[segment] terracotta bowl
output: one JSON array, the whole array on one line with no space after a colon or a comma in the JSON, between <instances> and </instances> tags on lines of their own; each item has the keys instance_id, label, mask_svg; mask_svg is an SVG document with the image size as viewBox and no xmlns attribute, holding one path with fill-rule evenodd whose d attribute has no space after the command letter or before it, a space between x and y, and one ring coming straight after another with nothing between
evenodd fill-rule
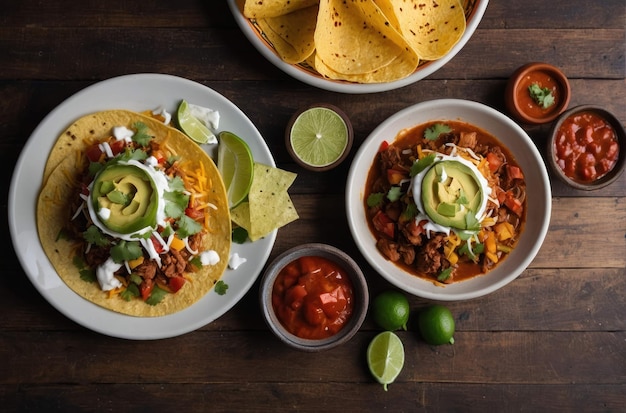
<instances>
[{"instance_id":1,"label":"terracotta bowl","mask_svg":"<svg viewBox=\"0 0 626 413\"><path fill-rule=\"evenodd\" d=\"M511 76L507 84L505 95L505 101L507 109L514 118L518 121L527 124L542 124L551 122L557 118L569 105L571 94L571 90L568 79L561 70L556 67L546 63L538 62L533 62L520 67ZM528 91L528 87L536 81L543 87L553 86L556 103L545 109L540 108L532 99Z\"/></svg>"},{"instance_id":2,"label":"terracotta bowl","mask_svg":"<svg viewBox=\"0 0 626 413\"><path fill-rule=\"evenodd\" d=\"M570 109L562 114L552 126L547 145L547 161L553 172L559 179L575 189L584 190L594 190L602 188L612 183L619 178L625 168L626 160L626 132L621 122L610 112L602 108L591 105L582 105ZM559 131L564 123L573 116L578 115L585 112L591 113L601 117L611 126L614 131L617 138L619 153L616 162L610 171L603 176L591 181L580 181L567 176L557 161L557 152L555 143L561 133Z\"/></svg>"},{"instance_id":3,"label":"terracotta bowl","mask_svg":"<svg viewBox=\"0 0 626 413\"><path fill-rule=\"evenodd\" d=\"M265 321L270 329L284 344L295 349L308 352L317 352L331 349L347 342L356 334L365 319L369 303L369 294L366 280L360 268L349 255L335 247L326 244L308 243L291 249L276 257L267 267L262 278L259 292L260 304ZM275 312L272 302L272 295L276 279L279 274L287 265L301 257L321 257L333 262L342 268L351 281L353 309L351 315L341 329L332 336L318 339L310 339L302 338L290 332L282 323Z\"/></svg>"}]
</instances>

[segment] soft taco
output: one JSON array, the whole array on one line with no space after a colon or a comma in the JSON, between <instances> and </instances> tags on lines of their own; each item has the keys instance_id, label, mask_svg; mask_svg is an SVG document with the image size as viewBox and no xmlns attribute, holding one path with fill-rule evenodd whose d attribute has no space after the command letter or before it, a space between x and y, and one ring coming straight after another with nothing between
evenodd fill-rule
<instances>
[{"instance_id":1,"label":"soft taco","mask_svg":"<svg viewBox=\"0 0 626 413\"><path fill-rule=\"evenodd\" d=\"M95 113L76 120L56 141L47 160L37 207L37 226L42 246L59 276L76 293L95 304L120 313L143 317L161 316L173 313L192 305L212 289L222 275L228 263L231 244L231 222L224 184L212 159L195 143L182 133L154 118L126 110L113 110Z\"/></svg>"}]
</instances>

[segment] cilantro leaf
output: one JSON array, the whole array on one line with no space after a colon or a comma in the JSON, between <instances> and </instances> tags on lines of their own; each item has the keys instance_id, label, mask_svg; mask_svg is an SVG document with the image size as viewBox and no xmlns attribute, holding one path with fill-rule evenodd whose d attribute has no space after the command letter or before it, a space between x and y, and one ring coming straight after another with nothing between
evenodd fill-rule
<instances>
[{"instance_id":1,"label":"cilantro leaf","mask_svg":"<svg viewBox=\"0 0 626 413\"><path fill-rule=\"evenodd\" d=\"M147 304L153 306L159 304L168 293L167 291L161 288L157 285L155 284L152 290L150 295L145 301Z\"/></svg>"},{"instance_id":2,"label":"cilantro leaf","mask_svg":"<svg viewBox=\"0 0 626 413\"><path fill-rule=\"evenodd\" d=\"M368 208L369 207L374 207L382 205L384 198L384 193L372 193L368 196L367 201Z\"/></svg>"},{"instance_id":3,"label":"cilantro leaf","mask_svg":"<svg viewBox=\"0 0 626 413\"><path fill-rule=\"evenodd\" d=\"M109 239L106 238L95 225L92 225L87 228L88 229L82 233L83 237L87 243L97 245L95 246L103 247L108 246L110 243Z\"/></svg>"},{"instance_id":4,"label":"cilantro leaf","mask_svg":"<svg viewBox=\"0 0 626 413\"><path fill-rule=\"evenodd\" d=\"M182 215L182 217L177 221L178 225L178 228L176 232L181 239L185 238L196 233L200 232L202 228L201 224L186 215Z\"/></svg>"},{"instance_id":5,"label":"cilantro leaf","mask_svg":"<svg viewBox=\"0 0 626 413\"><path fill-rule=\"evenodd\" d=\"M135 298L139 297L140 293L139 289L137 285L138 284L131 283L120 293L120 297L126 301L129 301Z\"/></svg>"},{"instance_id":6,"label":"cilantro leaf","mask_svg":"<svg viewBox=\"0 0 626 413\"><path fill-rule=\"evenodd\" d=\"M165 191L163 196L166 202L165 207L165 213L170 217L176 219L182 217L189 203L189 196L181 192L171 192Z\"/></svg>"},{"instance_id":7,"label":"cilantro leaf","mask_svg":"<svg viewBox=\"0 0 626 413\"><path fill-rule=\"evenodd\" d=\"M114 262L120 263L138 258L143 255L143 253L139 242L135 241L130 241L122 240L117 244L110 248L110 255Z\"/></svg>"},{"instance_id":8,"label":"cilantro leaf","mask_svg":"<svg viewBox=\"0 0 626 413\"><path fill-rule=\"evenodd\" d=\"M132 140L142 146L147 146L152 138L147 132L148 128L143 122L136 122L132 125L136 130L135 134L132 136Z\"/></svg>"},{"instance_id":9,"label":"cilantro leaf","mask_svg":"<svg viewBox=\"0 0 626 413\"><path fill-rule=\"evenodd\" d=\"M239 244L241 244L245 243L248 237L248 233L246 229L242 227L237 227L232 230L232 242Z\"/></svg>"},{"instance_id":10,"label":"cilantro leaf","mask_svg":"<svg viewBox=\"0 0 626 413\"><path fill-rule=\"evenodd\" d=\"M437 123L432 126L431 127L426 129L424 133L424 137L428 140L434 141L434 140L438 139L441 134L451 133L451 128L447 125L445 124Z\"/></svg>"},{"instance_id":11,"label":"cilantro leaf","mask_svg":"<svg viewBox=\"0 0 626 413\"><path fill-rule=\"evenodd\" d=\"M81 280L89 282L93 282L97 281L97 277L95 271L91 269L87 268L82 268L84 269L79 270L80 278Z\"/></svg>"},{"instance_id":12,"label":"cilantro leaf","mask_svg":"<svg viewBox=\"0 0 626 413\"><path fill-rule=\"evenodd\" d=\"M409 203L406 208L401 214L402 218L407 220L412 219L416 217L418 213L417 205L413 203Z\"/></svg>"},{"instance_id":13,"label":"cilantro leaf","mask_svg":"<svg viewBox=\"0 0 626 413\"><path fill-rule=\"evenodd\" d=\"M410 176L413 177L417 175L429 166L434 163L436 159L436 155L434 152L421 159L413 163L410 170Z\"/></svg>"},{"instance_id":14,"label":"cilantro leaf","mask_svg":"<svg viewBox=\"0 0 626 413\"><path fill-rule=\"evenodd\" d=\"M402 196L402 192L400 187L396 186L392 186L388 192L387 194L387 198L392 202L397 201Z\"/></svg>"},{"instance_id":15,"label":"cilantro leaf","mask_svg":"<svg viewBox=\"0 0 626 413\"><path fill-rule=\"evenodd\" d=\"M546 87L542 88L536 83L532 83L528 88L529 93L531 97L538 105L544 109L547 109L555 103L555 99L550 89Z\"/></svg>"},{"instance_id":16,"label":"cilantro leaf","mask_svg":"<svg viewBox=\"0 0 626 413\"><path fill-rule=\"evenodd\" d=\"M214 290L215 288L215 292L219 295L223 295L226 294L227 290L229 287L223 280L219 280L215 285Z\"/></svg>"}]
</instances>

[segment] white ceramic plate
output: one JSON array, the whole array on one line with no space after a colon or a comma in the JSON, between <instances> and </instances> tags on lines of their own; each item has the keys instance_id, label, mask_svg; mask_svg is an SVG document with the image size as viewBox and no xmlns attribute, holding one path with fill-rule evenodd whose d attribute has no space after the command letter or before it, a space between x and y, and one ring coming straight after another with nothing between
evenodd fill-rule
<instances>
[{"instance_id":1,"label":"white ceramic plate","mask_svg":"<svg viewBox=\"0 0 626 413\"><path fill-rule=\"evenodd\" d=\"M256 128L243 112L223 96L203 85L186 79L160 74L137 74L114 78L92 85L70 97L45 117L32 134L19 157L11 182L8 210L9 224L13 244L23 268L36 288L50 304L66 316L83 326L103 334L122 338L142 340L172 337L195 330L215 320L235 305L251 287L268 259L276 237L276 231L255 243L233 244L232 253L236 252L248 260L236 270L227 269L222 278L229 287L225 295L218 295L213 289L195 304L177 313L161 317L145 318L123 315L92 304L69 289L58 276L45 255L37 234L35 211L45 163L49 152L58 136L75 120L82 116L96 111L110 109L151 110L161 106L173 113L181 100L218 110L220 114L220 130L228 130L247 140L256 161L275 166L273 158L264 140ZM207 152L213 152L211 147L206 146Z\"/></svg>"},{"instance_id":2,"label":"white ceramic plate","mask_svg":"<svg viewBox=\"0 0 626 413\"><path fill-rule=\"evenodd\" d=\"M442 99L420 103L400 111L385 121L368 136L356 154L349 172L346 190L346 207L349 226L355 241L367 261L389 282L409 293L423 298L441 301L465 300L482 296L497 290L517 278L535 257L542 244L548 229L551 213L551 189L545 165L536 146L522 128L506 116L496 110L479 103L464 100ZM526 228L512 253L489 273L442 287L408 273L383 257L376 247L376 241L367 224L363 197L368 173L382 141L392 141L401 130L434 120L457 120L473 124L497 137L513 154L523 171L529 190L527 194L527 215Z\"/></svg>"},{"instance_id":3,"label":"white ceramic plate","mask_svg":"<svg viewBox=\"0 0 626 413\"><path fill-rule=\"evenodd\" d=\"M413 74L405 78L391 82L372 84L361 84L324 78L319 73L301 65L285 63L276 53L273 48L262 35L254 24L244 16L238 3L243 4L243 0L228 0L229 7L238 25L246 37L264 57L278 68L294 78L312 86L322 89L337 92L354 94L383 92L403 87L416 82L430 75L438 70L453 58L465 45L474 33L484 14L488 4L488 0L467 0L463 1L469 11L465 31L458 43L442 58L419 66Z\"/></svg>"}]
</instances>

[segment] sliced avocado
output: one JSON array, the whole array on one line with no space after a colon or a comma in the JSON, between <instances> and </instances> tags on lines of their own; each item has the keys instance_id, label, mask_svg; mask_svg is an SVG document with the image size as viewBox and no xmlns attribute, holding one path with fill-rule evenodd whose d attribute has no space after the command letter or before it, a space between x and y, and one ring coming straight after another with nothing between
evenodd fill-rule
<instances>
[{"instance_id":1,"label":"sliced avocado","mask_svg":"<svg viewBox=\"0 0 626 413\"><path fill-rule=\"evenodd\" d=\"M475 214L481 204L483 195L480 183L472 170L466 165L461 162L453 160L445 160L435 164L425 174L422 183L422 202L426 213L434 223L444 226L459 229L467 229L466 215L471 212Z\"/></svg>"},{"instance_id":2,"label":"sliced avocado","mask_svg":"<svg viewBox=\"0 0 626 413\"><path fill-rule=\"evenodd\" d=\"M96 211L105 208L110 210L110 218L101 221L108 228L113 231L124 234L130 234L146 227L154 227L156 223L156 215L158 203L158 195L155 184L147 172L136 166L128 165L112 164L102 170L95 178L91 194L91 200Z\"/></svg>"}]
</instances>

